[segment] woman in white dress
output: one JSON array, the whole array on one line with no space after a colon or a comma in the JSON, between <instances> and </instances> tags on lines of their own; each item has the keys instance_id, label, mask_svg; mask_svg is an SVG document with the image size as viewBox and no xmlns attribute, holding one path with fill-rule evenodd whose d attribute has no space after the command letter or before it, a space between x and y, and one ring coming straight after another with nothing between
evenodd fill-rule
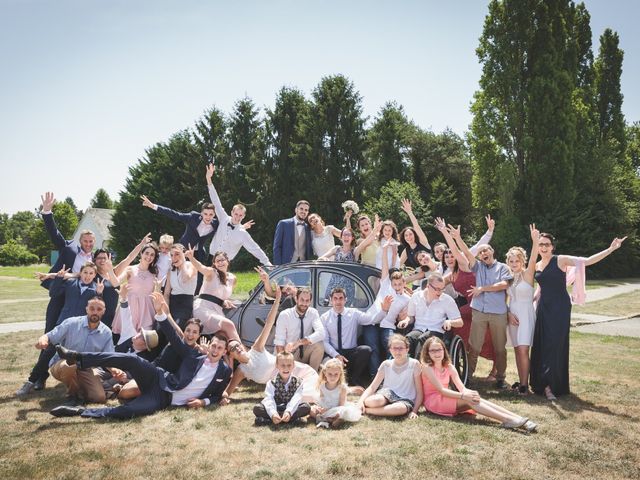
<instances>
[{"instance_id":1,"label":"woman in white dress","mask_svg":"<svg viewBox=\"0 0 640 480\"><path fill-rule=\"evenodd\" d=\"M322 218L316 213L309 215L308 220L311 230L313 251L316 257L321 257L331 250L335 245L335 237L340 237L341 230L332 225L326 225Z\"/></svg>"},{"instance_id":2,"label":"woman in white dress","mask_svg":"<svg viewBox=\"0 0 640 480\"><path fill-rule=\"evenodd\" d=\"M264 348L272 328L275 323L282 294L281 289L277 288L275 292L275 300L267 317L263 329L251 348L247 350L243 344L236 340L229 341L228 346L229 354L232 360L237 360L240 364L235 370L223 397L226 404L231 400L231 396L244 378L260 384L265 384L277 375L276 362L276 357ZM312 402L317 399L316 386L318 376L317 372L308 365L296 361L294 370L292 374L303 381L304 401Z\"/></svg>"},{"instance_id":3,"label":"woman in white dress","mask_svg":"<svg viewBox=\"0 0 640 480\"><path fill-rule=\"evenodd\" d=\"M534 283L535 267L538 254L538 248L539 232L534 225L530 225L530 231L532 242L531 255L527 265L526 252L522 247L513 247L506 253L506 262L513 274L513 278L507 290L509 307L508 314L508 331L511 342L514 347L516 363L520 381L513 384L512 389L517 391L521 395L529 394L528 380L530 368L529 350L532 343L536 316L533 303L534 293Z\"/></svg>"}]
</instances>

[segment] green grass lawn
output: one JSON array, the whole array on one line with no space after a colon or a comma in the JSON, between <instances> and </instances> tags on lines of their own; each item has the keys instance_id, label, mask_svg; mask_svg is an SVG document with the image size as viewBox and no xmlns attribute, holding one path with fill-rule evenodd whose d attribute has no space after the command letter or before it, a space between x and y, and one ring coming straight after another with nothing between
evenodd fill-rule
<instances>
[{"instance_id":1,"label":"green grass lawn","mask_svg":"<svg viewBox=\"0 0 640 480\"><path fill-rule=\"evenodd\" d=\"M522 398L483 384L479 388L482 395L517 413L528 416L539 424L539 433L529 435L499 428L495 423L480 417L444 418L422 413L416 421L364 418L360 422L335 431L318 430L312 425L280 428L254 427L251 409L262 397L262 387L244 384L230 406L197 411L173 409L129 421L95 421L78 418L56 419L47 412L62 402L64 393L61 385L50 379L48 388L21 401L11 396L24 380L38 353L33 347L37 331L0 335L0 455L4 479L55 479L171 478L332 479L399 479L415 477L469 479L587 479L596 478L621 479L640 478L640 377L640 339L571 333L571 393L553 404L537 396ZM507 381L515 380L515 364L510 351ZM490 365L483 361L479 366L479 375L487 375Z\"/></svg>"},{"instance_id":2,"label":"green grass lawn","mask_svg":"<svg viewBox=\"0 0 640 480\"><path fill-rule=\"evenodd\" d=\"M49 297L48 291L42 288L39 282L33 275L35 271L48 271L50 267L46 264L26 267L0 267L0 323L6 323L44 320L44 315ZM259 277L255 271L236 273L237 281L232 298L241 300L246 299L249 293L259 282Z\"/></svg>"}]
</instances>

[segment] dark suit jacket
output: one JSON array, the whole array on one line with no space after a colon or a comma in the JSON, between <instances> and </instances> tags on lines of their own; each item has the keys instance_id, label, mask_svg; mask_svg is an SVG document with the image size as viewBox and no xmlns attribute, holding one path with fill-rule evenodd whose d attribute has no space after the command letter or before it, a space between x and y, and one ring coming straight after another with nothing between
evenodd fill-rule
<instances>
[{"instance_id":1,"label":"dark suit jacket","mask_svg":"<svg viewBox=\"0 0 640 480\"><path fill-rule=\"evenodd\" d=\"M164 371L160 385L163 390L168 391L180 390L188 385L193 379L205 361L206 356L201 354L195 349L185 344L183 340L179 337L172 326L171 326L167 320L159 322L160 329L166 336L169 341L182 361L182 362L176 374ZM210 405L218 403L222 397L222 394L230 381L231 371L230 367L221 359L218 364L217 370L213 379L199 398L202 399L209 399Z\"/></svg>"},{"instance_id":2,"label":"dark suit jacket","mask_svg":"<svg viewBox=\"0 0 640 480\"><path fill-rule=\"evenodd\" d=\"M79 242L66 240L58 229L52 213L42 215L44 222L45 228L51 240L54 244L59 253L58 259L57 260L50 270L50 272L58 272L64 264L67 269L73 267L76 256L80 248ZM52 280L49 280L42 281L41 286L47 289L51 286Z\"/></svg>"},{"instance_id":3,"label":"dark suit jacket","mask_svg":"<svg viewBox=\"0 0 640 480\"><path fill-rule=\"evenodd\" d=\"M174 220L181 222L185 224L185 229L179 241L186 249L191 245L196 251L196 257L201 261L205 261L207 254L205 247L205 243L211 240L217 230L219 223L218 219L214 218L212 222L213 230L208 234L201 237L196 229L202 221L202 215L194 211L188 213L178 212L169 208L158 205L157 212Z\"/></svg>"},{"instance_id":4,"label":"dark suit jacket","mask_svg":"<svg viewBox=\"0 0 640 480\"><path fill-rule=\"evenodd\" d=\"M274 265L280 265L290 262L294 252L295 232L295 217L291 218L285 219L279 221L276 227L273 244L273 260ZM305 221L306 254L306 259L311 260L313 254L312 249L312 242L310 226Z\"/></svg>"},{"instance_id":5,"label":"dark suit jacket","mask_svg":"<svg viewBox=\"0 0 640 480\"><path fill-rule=\"evenodd\" d=\"M86 307L89 300L97 295L95 281L81 293L80 288L81 282L79 278L65 280L61 277L56 277L50 286L49 290L49 294L52 298L60 296L64 297L64 305L57 321L58 326L64 319L71 317L86 315Z\"/></svg>"}]
</instances>

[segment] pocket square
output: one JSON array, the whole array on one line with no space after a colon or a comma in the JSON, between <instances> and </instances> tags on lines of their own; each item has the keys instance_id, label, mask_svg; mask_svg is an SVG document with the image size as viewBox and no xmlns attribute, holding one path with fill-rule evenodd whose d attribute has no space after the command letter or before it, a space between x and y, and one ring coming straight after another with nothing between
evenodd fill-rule
<instances>
[{"instance_id":1,"label":"pocket square","mask_svg":"<svg viewBox=\"0 0 640 480\"><path fill-rule=\"evenodd\" d=\"M216 379L216 382L221 382L224 380L222 379Z\"/></svg>"}]
</instances>

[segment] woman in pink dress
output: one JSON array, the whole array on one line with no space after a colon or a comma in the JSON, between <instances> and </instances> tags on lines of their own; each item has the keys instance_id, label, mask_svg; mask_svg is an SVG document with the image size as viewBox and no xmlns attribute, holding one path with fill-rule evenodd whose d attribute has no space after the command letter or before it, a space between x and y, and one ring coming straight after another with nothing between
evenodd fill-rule
<instances>
[{"instance_id":1,"label":"woman in pink dress","mask_svg":"<svg viewBox=\"0 0 640 480\"><path fill-rule=\"evenodd\" d=\"M194 249L185 250L185 256L191 261L193 265L204 277L199 296L195 299L193 307L193 316L201 321L203 328L202 334L213 334L221 330L228 339L240 341L239 335L233 322L224 316L223 309L236 308L230 298L237 278L228 271L229 265L229 258L225 252L219 251L213 255L213 263L211 267L205 266L195 258Z\"/></svg>"},{"instance_id":2,"label":"woman in pink dress","mask_svg":"<svg viewBox=\"0 0 640 480\"><path fill-rule=\"evenodd\" d=\"M140 250L140 262L136 265L127 267L125 271L118 277L119 283L123 283L125 278L129 287L128 292L128 302L134 329L139 332L141 328L148 329L152 329L153 327L155 312L150 294L153 293L156 283L158 270L156 264L158 256L158 247L153 243L148 243ZM113 320L112 329L114 333L120 334L122 330L122 321L119 309Z\"/></svg>"},{"instance_id":3,"label":"woman in pink dress","mask_svg":"<svg viewBox=\"0 0 640 480\"><path fill-rule=\"evenodd\" d=\"M428 412L443 416L453 416L471 409L478 413L501 422L501 427L513 429L521 428L529 432L534 432L538 428L535 423L508 410L492 402L481 398L477 391L467 389L460 379L456 369L451 362L446 348L443 341L437 337L431 337L426 341L421 354L423 393L423 405ZM454 384L457 390L450 389L450 383Z\"/></svg>"}]
</instances>

